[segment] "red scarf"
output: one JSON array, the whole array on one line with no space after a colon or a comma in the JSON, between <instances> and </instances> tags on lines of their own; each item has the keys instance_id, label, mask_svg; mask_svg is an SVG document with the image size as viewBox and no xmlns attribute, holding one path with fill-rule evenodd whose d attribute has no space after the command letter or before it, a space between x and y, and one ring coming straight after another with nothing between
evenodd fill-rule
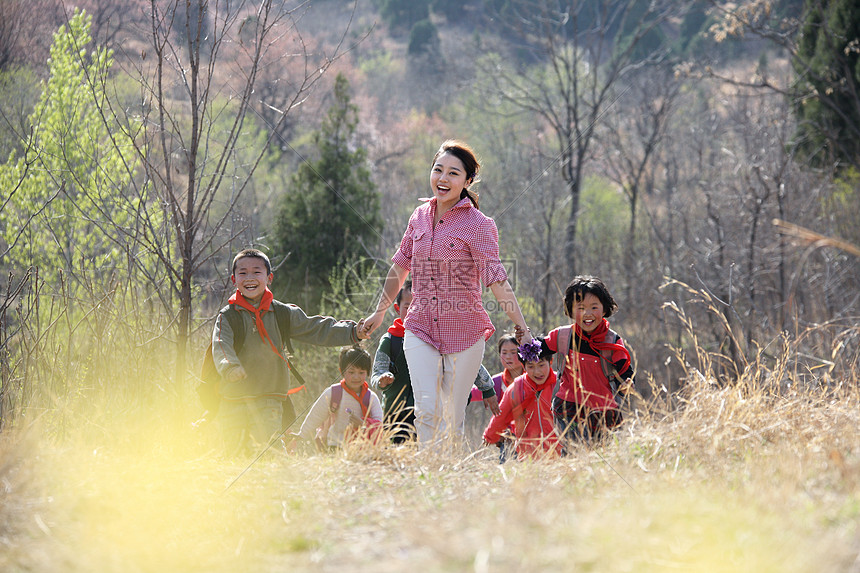
<instances>
[{"instance_id":1,"label":"red scarf","mask_svg":"<svg viewBox=\"0 0 860 573\"><path fill-rule=\"evenodd\" d=\"M263 313L270 311L271 304L274 298L272 293L267 287L260 301L259 307L254 307L241 293L238 289L229 299L228 303L242 308L254 314L257 330L262 340L268 343L272 351L287 363L287 367L290 368L290 364L278 350L272 341L264 325L262 317ZM288 390L287 394L289 395L304 389L304 385Z\"/></svg>"},{"instance_id":2,"label":"red scarf","mask_svg":"<svg viewBox=\"0 0 860 573\"><path fill-rule=\"evenodd\" d=\"M575 323L575 329L576 335L586 342L592 348L602 356L604 350L609 350L609 362L614 365L612 358L615 352L622 352L625 360L620 372L626 371L630 365L630 355L628 350L620 344L611 342L606 342L605 338L609 330L609 322L604 318L598 326L590 333L585 333L581 330L579 325Z\"/></svg>"},{"instance_id":3,"label":"red scarf","mask_svg":"<svg viewBox=\"0 0 860 573\"><path fill-rule=\"evenodd\" d=\"M504 390L508 387L514 382L514 378L508 369L504 368L502 372L502 390ZM523 368L523 374L525 371Z\"/></svg>"},{"instance_id":4,"label":"red scarf","mask_svg":"<svg viewBox=\"0 0 860 573\"><path fill-rule=\"evenodd\" d=\"M554 371L550 368L548 377L539 387L535 382L527 373L524 373L523 388L524 397L519 407L520 415L525 415L526 412L531 412L532 405L537 399L537 393L549 388L551 392L555 384L557 377Z\"/></svg>"},{"instance_id":5,"label":"red scarf","mask_svg":"<svg viewBox=\"0 0 860 573\"><path fill-rule=\"evenodd\" d=\"M341 380L340 384L345 392L352 396L359 404L361 408L362 412L362 417L363 419L367 418L368 412L368 407L364 405L363 399L365 395L369 390L367 382L363 382L358 395L354 392L346 385L345 380Z\"/></svg>"},{"instance_id":6,"label":"red scarf","mask_svg":"<svg viewBox=\"0 0 860 573\"><path fill-rule=\"evenodd\" d=\"M393 336L404 337L405 332L405 328L401 318L394 319L393 325L388 328L388 332Z\"/></svg>"}]
</instances>

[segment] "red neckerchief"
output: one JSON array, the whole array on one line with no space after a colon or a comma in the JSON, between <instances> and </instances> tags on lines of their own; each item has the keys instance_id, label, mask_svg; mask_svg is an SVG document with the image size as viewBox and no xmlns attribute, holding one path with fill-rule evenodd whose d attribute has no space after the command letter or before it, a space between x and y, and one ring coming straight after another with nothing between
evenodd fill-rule
<instances>
[{"instance_id":1,"label":"red neckerchief","mask_svg":"<svg viewBox=\"0 0 860 573\"><path fill-rule=\"evenodd\" d=\"M254 307L241 293L238 289L229 299L228 303L242 308L251 312L254 316L257 329L263 341L267 341L274 351L279 354L271 340L265 328L262 317L263 313L269 311L273 296L272 292L267 287L258 307Z\"/></svg>"},{"instance_id":2,"label":"red neckerchief","mask_svg":"<svg viewBox=\"0 0 860 573\"><path fill-rule=\"evenodd\" d=\"M507 368L504 368L502 372L502 388L503 390L510 386L514 381L515 378L510 372ZM525 373L525 370L522 371Z\"/></svg>"},{"instance_id":3,"label":"red neckerchief","mask_svg":"<svg viewBox=\"0 0 860 573\"><path fill-rule=\"evenodd\" d=\"M363 382L360 390L360 394L358 395L354 392L346 385L345 380L341 380L340 384L345 392L352 396L359 404L362 410L362 419L366 418L368 414L368 407L364 405L363 398L369 390L367 382Z\"/></svg>"},{"instance_id":4,"label":"red neckerchief","mask_svg":"<svg viewBox=\"0 0 860 573\"><path fill-rule=\"evenodd\" d=\"M405 332L405 328L401 318L394 319L393 325L388 328L388 332L393 336L404 337Z\"/></svg>"},{"instance_id":5,"label":"red neckerchief","mask_svg":"<svg viewBox=\"0 0 860 573\"><path fill-rule=\"evenodd\" d=\"M537 394L548 388L552 390L557 378L555 373L550 367L550 372L543 384L538 386L525 371L524 373L525 379L523 382L523 387L525 395L519 407L523 415L530 410L532 403L536 401Z\"/></svg>"},{"instance_id":6,"label":"red neckerchief","mask_svg":"<svg viewBox=\"0 0 860 573\"><path fill-rule=\"evenodd\" d=\"M597 352L601 355L603 350L609 350L609 357L608 361L614 365L614 361L610 359L616 351L624 354L624 364L620 370L622 372L626 371L630 365L630 355L628 350L623 346L617 343L609 342L605 342L605 337L609 330L609 322L604 318L598 326L590 333L584 333L580 328L578 324L575 324L575 330L576 334Z\"/></svg>"},{"instance_id":7,"label":"red neckerchief","mask_svg":"<svg viewBox=\"0 0 860 573\"><path fill-rule=\"evenodd\" d=\"M291 365L278 350L272 341L265 328L262 318L262 314L269 311L274 297L272 292L266 287L258 308L254 307L241 293L238 289L229 299L227 303L247 310L253 314L255 318L255 323L262 340L268 343L272 351L287 363L288 369ZM303 385L296 388L290 389L287 394L292 394L304 389Z\"/></svg>"}]
</instances>

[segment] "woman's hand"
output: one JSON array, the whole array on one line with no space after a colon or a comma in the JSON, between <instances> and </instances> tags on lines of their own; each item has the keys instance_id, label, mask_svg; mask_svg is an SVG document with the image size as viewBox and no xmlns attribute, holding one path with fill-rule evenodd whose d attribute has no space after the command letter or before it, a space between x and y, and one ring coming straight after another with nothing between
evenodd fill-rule
<instances>
[{"instance_id":1,"label":"woman's hand","mask_svg":"<svg viewBox=\"0 0 860 573\"><path fill-rule=\"evenodd\" d=\"M358 321L356 326L355 333L356 337L360 340L368 339L370 335L365 328L365 318Z\"/></svg>"},{"instance_id":2,"label":"woman's hand","mask_svg":"<svg viewBox=\"0 0 860 573\"><path fill-rule=\"evenodd\" d=\"M358 324L362 327L363 338L369 338L372 332L381 325L385 315L386 310L378 310L364 319Z\"/></svg>"},{"instance_id":3,"label":"woman's hand","mask_svg":"<svg viewBox=\"0 0 860 573\"><path fill-rule=\"evenodd\" d=\"M488 285L491 291L507 315L515 325L518 333L517 337L518 345L532 341L532 337L529 331L522 313L515 296L508 281L504 280ZM521 336L518 332L522 331Z\"/></svg>"},{"instance_id":4,"label":"woman's hand","mask_svg":"<svg viewBox=\"0 0 860 573\"><path fill-rule=\"evenodd\" d=\"M369 338L372 332L381 325L385 317L385 313L390 305L395 299L404 282L410 272L396 264L392 264L389 270L384 283L382 293L377 308L374 312L362 321L362 331L365 338Z\"/></svg>"}]
</instances>

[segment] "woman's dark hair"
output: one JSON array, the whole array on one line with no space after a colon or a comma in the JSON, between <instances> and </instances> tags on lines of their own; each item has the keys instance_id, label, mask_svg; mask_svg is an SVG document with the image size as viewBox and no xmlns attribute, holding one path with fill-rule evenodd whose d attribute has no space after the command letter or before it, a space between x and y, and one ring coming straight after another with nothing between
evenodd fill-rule
<instances>
[{"instance_id":1,"label":"woman's dark hair","mask_svg":"<svg viewBox=\"0 0 860 573\"><path fill-rule=\"evenodd\" d=\"M504 334L499 338L498 345L498 352L501 353L503 345L508 342L512 343L516 346L518 346L515 334Z\"/></svg>"},{"instance_id":2,"label":"woman's dark hair","mask_svg":"<svg viewBox=\"0 0 860 573\"><path fill-rule=\"evenodd\" d=\"M401 302L403 295L404 291L412 291L412 279L407 279L404 283L400 290L399 290L394 302L399 306Z\"/></svg>"},{"instance_id":3,"label":"woman's dark hair","mask_svg":"<svg viewBox=\"0 0 860 573\"><path fill-rule=\"evenodd\" d=\"M565 312L568 317L573 318L573 306L575 302L582 301L585 295L590 293L597 297L603 305L605 318L609 318L617 308L617 304L605 285L602 280L596 277L588 275L577 275L566 288L564 299L564 306Z\"/></svg>"},{"instance_id":4,"label":"woman's dark hair","mask_svg":"<svg viewBox=\"0 0 860 573\"><path fill-rule=\"evenodd\" d=\"M463 163L466 173L466 185L461 193L460 199L468 197L476 209L479 208L478 201L478 194L470 190L470 186L479 180L479 174L480 164L474 151L469 145L461 141L452 139L443 142L433 159L431 166L435 164L437 159L443 154L448 153L459 159Z\"/></svg>"},{"instance_id":5,"label":"woman's dark hair","mask_svg":"<svg viewBox=\"0 0 860 573\"><path fill-rule=\"evenodd\" d=\"M352 346L346 346L341 349L339 360L339 369L342 374L349 366L355 366L356 368L370 372L372 368L372 359L369 353L356 344Z\"/></svg>"}]
</instances>

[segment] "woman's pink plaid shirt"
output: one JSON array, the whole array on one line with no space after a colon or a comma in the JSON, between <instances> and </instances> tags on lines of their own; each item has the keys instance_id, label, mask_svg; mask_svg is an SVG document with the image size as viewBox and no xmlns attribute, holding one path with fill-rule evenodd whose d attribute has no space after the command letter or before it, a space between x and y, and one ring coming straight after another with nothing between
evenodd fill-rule
<instances>
[{"instance_id":1,"label":"woman's pink plaid shirt","mask_svg":"<svg viewBox=\"0 0 860 573\"><path fill-rule=\"evenodd\" d=\"M405 327L421 339L437 348L441 354L451 354L470 348L481 337L488 339L495 330L482 302L482 286L488 286L509 278L499 258L498 233L495 222L473 206L468 198L463 199L443 215L435 229L433 225L437 199L432 198L414 210L398 250L392 258L394 263L411 272L413 299L404 323Z\"/></svg>"}]
</instances>

